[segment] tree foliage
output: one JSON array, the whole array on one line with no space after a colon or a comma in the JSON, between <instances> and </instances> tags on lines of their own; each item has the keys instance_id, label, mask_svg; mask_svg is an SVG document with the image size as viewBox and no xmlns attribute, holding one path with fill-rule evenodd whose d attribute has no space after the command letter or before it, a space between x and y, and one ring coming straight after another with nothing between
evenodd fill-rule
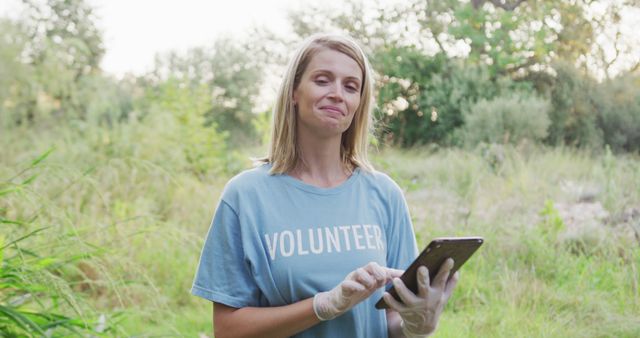
<instances>
[{"instance_id":1,"label":"tree foliage","mask_svg":"<svg viewBox=\"0 0 640 338\"><path fill-rule=\"evenodd\" d=\"M549 128L549 135L547 142L553 145L567 145L579 147L599 147L602 143L602 137L601 132L596 125L597 112L595 108L593 95L596 87L596 82L574 67L564 61L554 64L555 75L539 74L533 77L539 90L551 99L552 107L550 114L551 124Z\"/></svg>"},{"instance_id":2,"label":"tree foliage","mask_svg":"<svg viewBox=\"0 0 640 338\"><path fill-rule=\"evenodd\" d=\"M102 33L96 25L92 7L83 0L59 0L37 1L24 0L25 14L15 22L3 20L1 37L2 55L3 81L4 92L10 92L10 99L5 98L3 106L8 117L4 119L4 123L19 124L28 124L61 119L86 119L87 107L95 97L94 93L81 90L90 77L100 76L99 64L104 52Z\"/></svg>"},{"instance_id":3,"label":"tree foliage","mask_svg":"<svg viewBox=\"0 0 640 338\"><path fill-rule=\"evenodd\" d=\"M424 143L459 144L462 140L458 131L466 122L463 115L480 100L490 101L497 96L508 98L526 91L552 104L547 108L550 121L546 138L534 137L550 144L565 144L584 147L598 147L612 140L605 131L603 107L612 107L611 103L599 102L608 95L594 95L608 84L598 84L593 66L599 64L601 69L612 66L615 60L608 58L608 63L587 61L597 57L604 47L601 37L606 31L606 25L615 26L619 30L623 11L637 8L633 1L620 1L604 4L588 1L491 1L475 0L470 2L454 0L440 1L408 1L389 6L377 2L373 5L355 0L342 4L340 9L324 7L308 7L292 12L290 18L295 32L301 37L317 31L345 31L363 42L372 58L373 65L379 75L378 118L382 122L381 137L392 143L407 146ZM617 56L633 59L633 44L627 43L625 49L616 49ZM625 111L627 116L637 116L638 107L628 98ZM593 14L595 5L605 6L603 14ZM613 114L609 108L606 116L614 116L619 120L633 120ZM613 38L623 46L623 38L619 35ZM612 119L605 129L611 130L615 124Z\"/></svg>"},{"instance_id":4,"label":"tree foliage","mask_svg":"<svg viewBox=\"0 0 640 338\"><path fill-rule=\"evenodd\" d=\"M604 143L610 146L613 150L620 151L640 151L640 77L627 75L603 82L598 87L596 91L596 100L595 105L598 111L597 119L596 123L598 127L602 131Z\"/></svg>"},{"instance_id":5,"label":"tree foliage","mask_svg":"<svg viewBox=\"0 0 640 338\"><path fill-rule=\"evenodd\" d=\"M457 142L453 138L453 131L463 124L462 110L467 106L480 98L490 98L500 91L485 69L478 67L466 67L460 63L448 59L441 54L429 59L417 50L405 48L397 48L382 53L374 58L382 75L378 100L379 108L377 116L383 127L379 136L390 143L405 146L428 143L442 143L449 144Z\"/></svg>"},{"instance_id":6,"label":"tree foliage","mask_svg":"<svg viewBox=\"0 0 640 338\"><path fill-rule=\"evenodd\" d=\"M174 51L157 57L154 71L146 77L150 86L162 86L167 81L178 81L181 85L200 91L206 107L203 113L206 125L216 125L219 131L227 131L235 143L249 140L255 136L252 123L254 116L253 110L256 98L259 94L262 75L262 64L253 58L242 45L229 38L223 38L217 40L211 48L200 47L191 49L183 56Z\"/></svg>"},{"instance_id":7,"label":"tree foliage","mask_svg":"<svg viewBox=\"0 0 640 338\"><path fill-rule=\"evenodd\" d=\"M25 15L16 20L0 19L0 109L3 126L44 124L53 125L62 121L110 126L144 118L167 101L159 97L169 90L181 93L176 98L193 100L198 107L172 107L198 116L191 121L199 121L233 144L258 143L264 133L265 118L255 115L268 109L260 99L265 82L278 82L286 59L294 45L306 36L319 31L336 31L350 34L363 45L376 71L378 138L403 146L431 143L458 145L463 143L466 118L473 116L469 110L480 102L496 104L498 98L512 98L523 93L550 102L548 113L550 123L544 141L548 144L598 148L607 143L615 150L636 150L638 105L635 87L640 60L636 40L625 31L630 16L640 13L640 3L628 0L599 1L433 0L394 2L351 0L336 5L312 4L290 11L289 18L295 37L282 37L258 26L244 38L225 37L217 39L212 45L191 48L185 53L171 52L157 56L154 70L142 76L116 80L101 72L99 64L104 52L102 32L97 28L94 10L86 0L24 0Z\"/></svg>"}]
</instances>

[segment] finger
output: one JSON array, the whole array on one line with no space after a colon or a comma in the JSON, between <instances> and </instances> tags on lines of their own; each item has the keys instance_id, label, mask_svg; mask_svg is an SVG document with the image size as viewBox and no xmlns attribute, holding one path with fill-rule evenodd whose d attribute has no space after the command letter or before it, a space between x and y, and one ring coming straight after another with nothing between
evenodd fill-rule
<instances>
[{"instance_id":1,"label":"finger","mask_svg":"<svg viewBox=\"0 0 640 338\"><path fill-rule=\"evenodd\" d=\"M421 298L426 298L428 294L430 285L429 274L428 269L424 266L420 266L418 269L417 277L418 291L418 296Z\"/></svg>"},{"instance_id":2,"label":"finger","mask_svg":"<svg viewBox=\"0 0 640 338\"><path fill-rule=\"evenodd\" d=\"M341 284L341 291L343 296L346 297L350 297L355 294L364 292L367 288L361 284L351 280L347 280L342 283Z\"/></svg>"},{"instance_id":3,"label":"finger","mask_svg":"<svg viewBox=\"0 0 640 338\"><path fill-rule=\"evenodd\" d=\"M393 281L393 285L396 292L404 304L409 305L414 304L416 299L416 295L410 290L406 287L402 280L398 278L394 278Z\"/></svg>"},{"instance_id":4,"label":"finger","mask_svg":"<svg viewBox=\"0 0 640 338\"><path fill-rule=\"evenodd\" d=\"M448 278L450 272L453 267L454 263L453 259L449 258L442 264L438 273L434 279L432 287L437 288L441 290L444 290L445 283Z\"/></svg>"},{"instance_id":5,"label":"finger","mask_svg":"<svg viewBox=\"0 0 640 338\"><path fill-rule=\"evenodd\" d=\"M366 287L366 288L370 288L375 287L376 283L373 277L366 270L362 268L358 268L356 271L356 281L360 283Z\"/></svg>"},{"instance_id":6,"label":"finger","mask_svg":"<svg viewBox=\"0 0 640 338\"><path fill-rule=\"evenodd\" d=\"M366 266L365 270L368 270L373 278L374 278L376 283L376 287L381 287L385 285L386 283L386 273L384 270L384 268L377 263L375 262L371 262Z\"/></svg>"},{"instance_id":7,"label":"finger","mask_svg":"<svg viewBox=\"0 0 640 338\"><path fill-rule=\"evenodd\" d=\"M391 268L385 268L386 276L386 282L385 284L391 281L395 278L401 277L404 272L404 270L400 270Z\"/></svg>"},{"instance_id":8,"label":"finger","mask_svg":"<svg viewBox=\"0 0 640 338\"><path fill-rule=\"evenodd\" d=\"M445 289L445 296L447 300L448 300L452 293L454 289L458 282L459 278L459 272L457 271L447 283Z\"/></svg>"},{"instance_id":9,"label":"finger","mask_svg":"<svg viewBox=\"0 0 640 338\"><path fill-rule=\"evenodd\" d=\"M383 298L387 304L390 308L396 311L401 312L406 310L406 306L399 302L392 296L387 292L383 293Z\"/></svg>"}]
</instances>

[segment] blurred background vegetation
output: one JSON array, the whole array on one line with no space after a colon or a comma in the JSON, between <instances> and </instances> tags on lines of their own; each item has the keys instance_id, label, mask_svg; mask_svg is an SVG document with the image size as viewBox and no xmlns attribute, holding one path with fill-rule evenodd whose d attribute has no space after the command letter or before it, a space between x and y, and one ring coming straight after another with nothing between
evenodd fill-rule
<instances>
[{"instance_id":1,"label":"blurred background vegetation","mask_svg":"<svg viewBox=\"0 0 640 338\"><path fill-rule=\"evenodd\" d=\"M375 166L391 174L405 190L421 246L434 236L476 234L488 237L482 255L470 262L438 333L443 336L601 336L634 337L640 335L640 297L638 293L640 246L640 47L631 41L622 16L640 12L640 1L411 0L395 3L349 0L336 7L315 4L289 11L288 19L294 35L283 37L258 26L244 38L222 36L211 45L157 55L153 71L117 78L99 69L106 50L91 3L81 0L23 1L26 11L17 18L0 18L0 336L14 337L33 336L211 336L211 305L188 294L200 249L220 191L229 178L252 165L248 157L262 155L268 138L272 97L265 98L265 85L282 74L288 55L305 36L318 31L342 31L357 38L370 56L377 80L377 128L372 134Z\"/></svg>"}]
</instances>

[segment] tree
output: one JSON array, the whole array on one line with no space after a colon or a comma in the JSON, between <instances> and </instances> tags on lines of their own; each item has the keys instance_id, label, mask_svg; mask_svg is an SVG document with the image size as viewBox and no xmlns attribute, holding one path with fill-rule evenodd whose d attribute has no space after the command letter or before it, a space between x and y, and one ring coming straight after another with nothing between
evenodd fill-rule
<instances>
[{"instance_id":1,"label":"tree","mask_svg":"<svg viewBox=\"0 0 640 338\"><path fill-rule=\"evenodd\" d=\"M548 141L554 144L568 144L593 147L601 143L603 133L596 124L597 111L591 96L594 86L592 76L602 70L606 77L625 69L636 70L640 67L639 43L628 43L629 39L622 34L622 18L638 6L638 1L615 0L608 2L581 0L524 1L520 0L474 0L470 2L458 0L412 0L392 5L352 0L341 4L340 8L310 7L293 11L289 16L295 31L300 38L317 31L339 31L348 33L361 42L372 59L372 64L378 73L379 95L377 116L384 124L383 135L394 143L408 146L416 143L435 142L450 144L458 142L453 131L464 123L461 112L478 99L491 100L496 94L509 98L508 90L531 91L535 88L552 103L549 113L551 121ZM599 6L606 9L596 19L594 8Z\"/></svg>"},{"instance_id":2,"label":"tree","mask_svg":"<svg viewBox=\"0 0 640 338\"><path fill-rule=\"evenodd\" d=\"M24 27L17 22L6 19L0 19L0 115L2 119L0 126L6 126L19 121L21 117L26 115L24 102L35 97L31 92L31 87L29 79L33 76L33 69L21 61L21 54L29 40Z\"/></svg>"},{"instance_id":3,"label":"tree","mask_svg":"<svg viewBox=\"0 0 640 338\"><path fill-rule=\"evenodd\" d=\"M219 38L211 48L201 47L191 49L184 55L173 52L157 56L155 68L152 73L145 76L147 82L153 86L158 86L168 80L180 82L182 86L196 88L204 85L207 89L205 93L210 107L204 115L206 124L215 124L220 131L228 131L231 142L235 143L255 138L252 121L254 117L254 104L260 89L262 74L262 63L252 57L252 53L242 45L229 38Z\"/></svg>"},{"instance_id":4,"label":"tree","mask_svg":"<svg viewBox=\"0 0 640 338\"><path fill-rule=\"evenodd\" d=\"M37 65L45 63L47 58L53 57L62 62L65 67L73 71L73 80L78 80L80 76L99 70L99 65L104 52L102 33L96 25L96 18L92 7L84 0L48 0L44 3L34 0L22 0L27 7L28 13L27 23L31 42L27 47L27 54L32 63Z\"/></svg>"},{"instance_id":5,"label":"tree","mask_svg":"<svg viewBox=\"0 0 640 338\"><path fill-rule=\"evenodd\" d=\"M588 51L579 57L579 64L599 79L611 80L615 75L622 75L627 72L632 72L640 70L640 37L635 30L640 21L640 1L634 0L588 1L585 0L583 4L585 15L593 32L593 39Z\"/></svg>"},{"instance_id":6,"label":"tree","mask_svg":"<svg viewBox=\"0 0 640 338\"><path fill-rule=\"evenodd\" d=\"M18 19L19 24L14 25L15 35L10 36L8 32L4 34L5 42L12 41L10 49L15 55L6 64L16 68L14 74L22 73L26 76L11 77L11 118L16 124L33 123L38 119L43 119L52 114L58 117L83 118L88 98L81 97L78 93L82 77L99 74L99 63L104 52L101 33L95 24L95 19L92 8L83 0L48 0L44 2L32 0L23 0L25 14Z\"/></svg>"},{"instance_id":7,"label":"tree","mask_svg":"<svg viewBox=\"0 0 640 338\"><path fill-rule=\"evenodd\" d=\"M636 152L640 150L640 77L627 75L628 76L619 76L614 79L605 81L599 84L595 94L595 105L598 111L597 120L597 124L602 132L604 143L608 145L615 151L627 151Z\"/></svg>"},{"instance_id":8,"label":"tree","mask_svg":"<svg viewBox=\"0 0 640 338\"><path fill-rule=\"evenodd\" d=\"M602 143L602 135L596 124L598 114L594 100L597 82L581 70L577 69L570 63L560 61L553 64L554 75L544 72L529 75L528 80L535 85L538 92L550 99L552 107L548 114L551 121L547 143L554 145L567 145L579 147L599 148Z\"/></svg>"}]
</instances>

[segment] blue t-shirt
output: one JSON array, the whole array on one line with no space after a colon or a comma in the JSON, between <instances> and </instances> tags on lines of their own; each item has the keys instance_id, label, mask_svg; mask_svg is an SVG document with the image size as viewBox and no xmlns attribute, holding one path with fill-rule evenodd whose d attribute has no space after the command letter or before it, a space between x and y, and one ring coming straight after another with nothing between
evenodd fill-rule
<instances>
[{"instance_id":1,"label":"blue t-shirt","mask_svg":"<svg viewBox=\"0 0 640 338\"><path fill-rule=\"evenodd\" d=\"M312 297L319 292L330 290L343 281L348 273L373 261L390 268L405 269L417 255L417 246L407 206L401 190L394 181L385 174L375 171L371 173L356 169L347 181L334 188L321 188L310 185L287 175L269 175L271 165L265 164L240 174L229 181L223 192L205 242L191 292L197 296L235 308L280 306L290 304ZM374 306L384 292L379 289L369 298L339 317L316 325L293 337L388 337L385 310L377 310Z\"/></svg>"}]
</instances>

